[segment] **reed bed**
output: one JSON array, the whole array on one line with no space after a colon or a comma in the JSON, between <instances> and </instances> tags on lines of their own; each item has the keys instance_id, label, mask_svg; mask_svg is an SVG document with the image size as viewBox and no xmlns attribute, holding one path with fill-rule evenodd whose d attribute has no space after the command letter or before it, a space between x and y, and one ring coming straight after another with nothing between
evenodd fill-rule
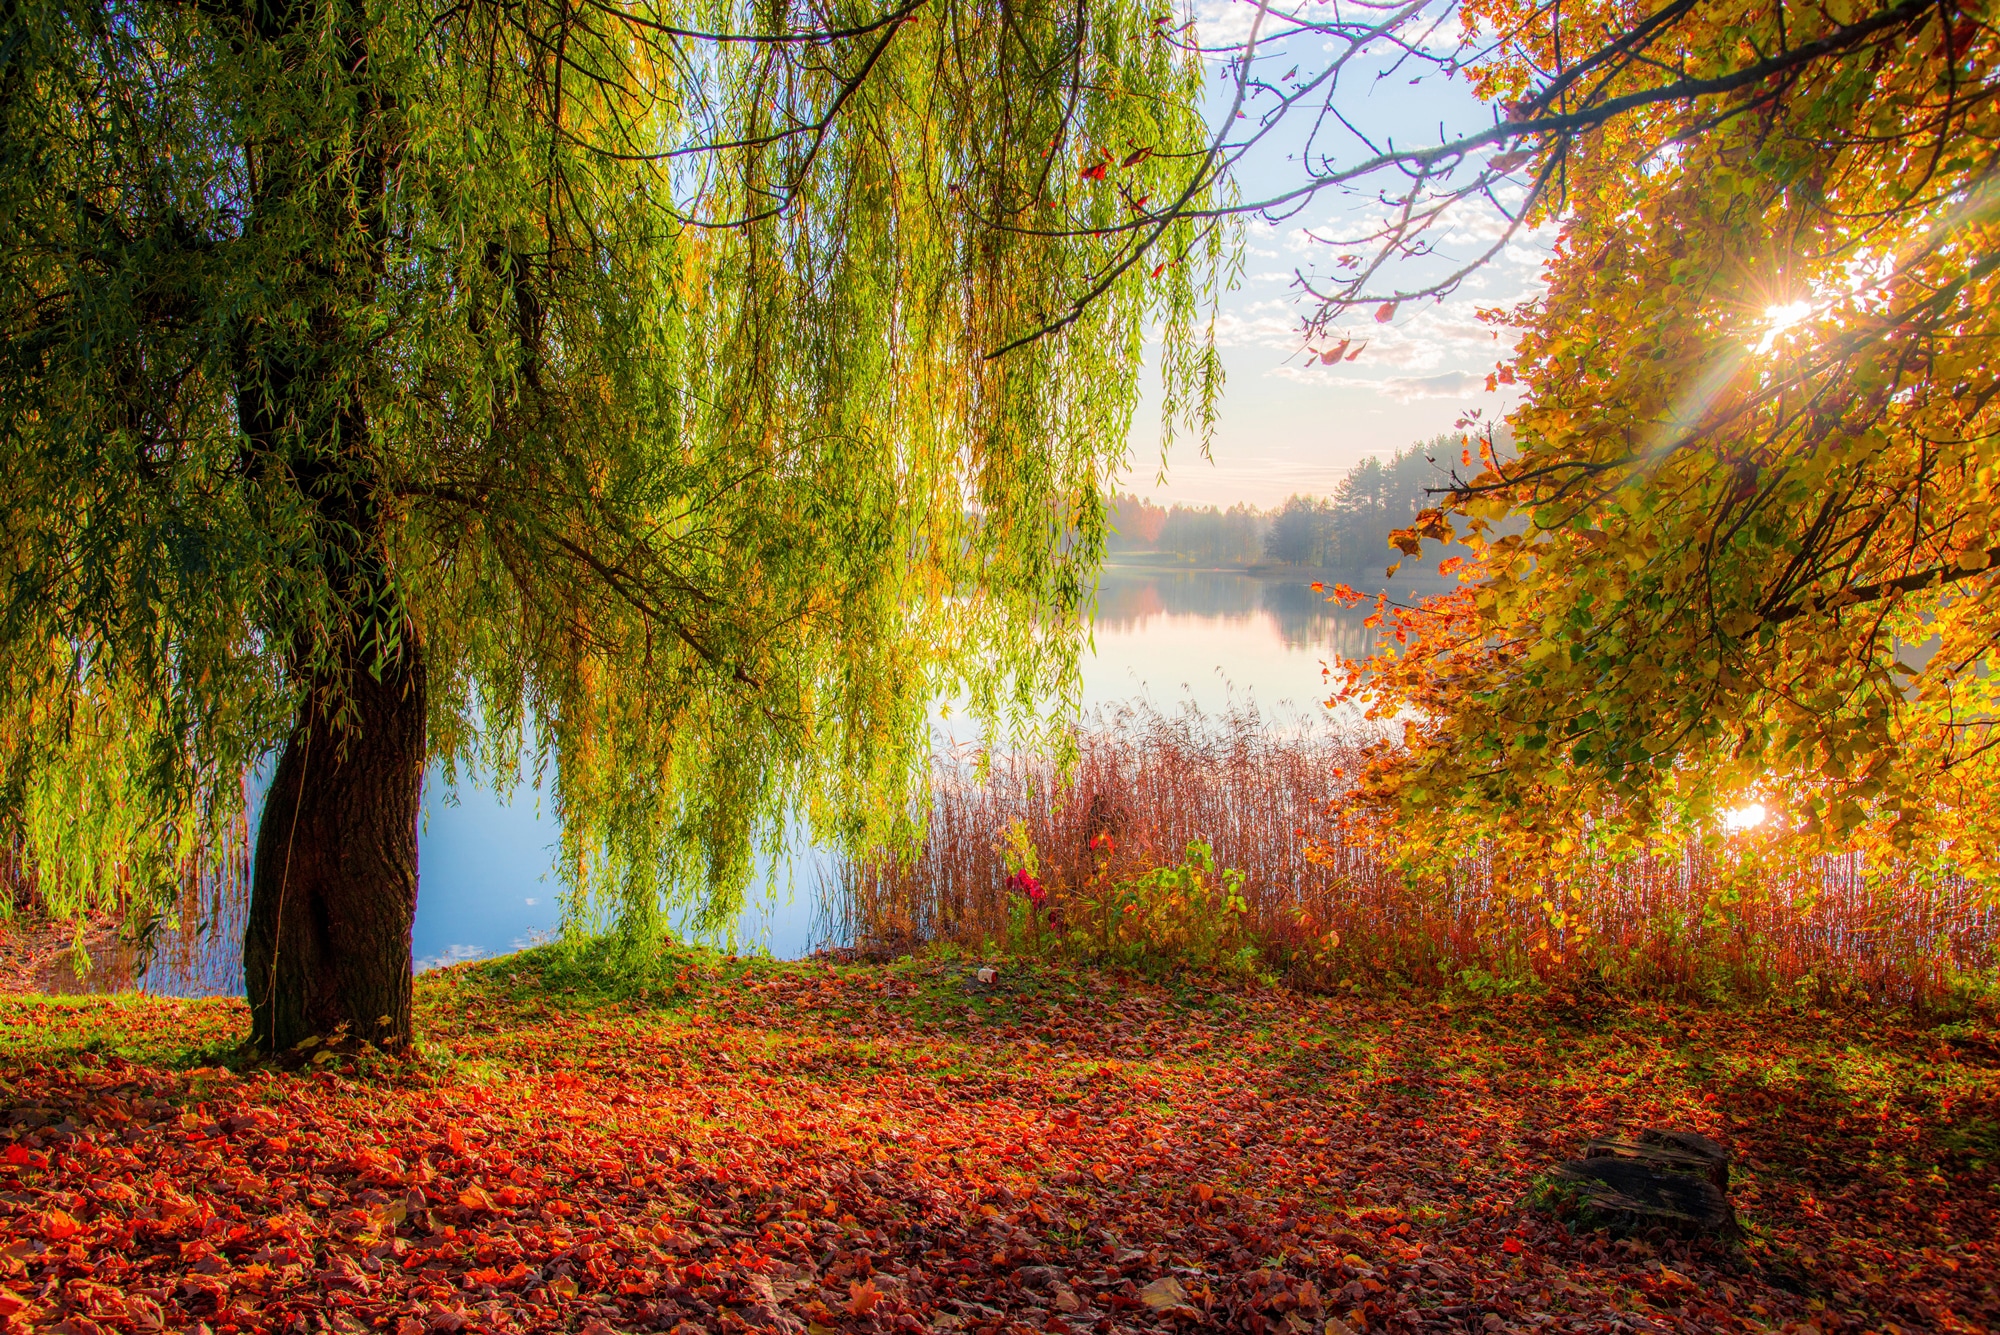
<instances>
[{"instance_id":1,"label":"reed bed","mask_svg":"<svg viewBox=\"0 0 2000 1335\"><path fill-rule=\"evenodd\" d=\"M829 934L867 951L902 951L944 941L977 951L998 948L1019 918L1005 853L1006 833L1017 821L1039 855L1040 875L1058 915L1105 881L1176 861L1190 840L1208 841L1220 866L1242 870L1250 928L1267 968L1309 988L1613 989L1659 995L1765 998L1784 993L1934 1006L1994 992L2000 910L1954 876L1864 866L1858 857L1772 858L1769 833L1753 862L1750 838L1715 836L1632 859L1572 862L1562 870L1581 897L1552 900L1568 912L1558 928L1546 903L1554 877L1508 869L1483 848L1470 845L1443 873L1408 876L1380 844L1343 834L1339 806L1365 739L1324 726L1272 727L1249 707L1217 716L1136 705L1095 716L1078 729L1076 762L1066 774L1031 754L998 756L982 776L964 755L943 756L934 764L928 837L912 857L879 857L839 867L825 897Z\"/></svg>"}]
</instances>

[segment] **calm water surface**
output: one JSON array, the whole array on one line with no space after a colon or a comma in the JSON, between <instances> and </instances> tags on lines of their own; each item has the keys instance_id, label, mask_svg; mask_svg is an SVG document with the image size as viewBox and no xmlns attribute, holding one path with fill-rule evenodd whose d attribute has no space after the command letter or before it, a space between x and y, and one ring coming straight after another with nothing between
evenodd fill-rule
<instances>
[{"instance_id":1,"label":"calm water surface","mask_svg":"<svg viewBox=\"0 0 2000 1335\"><path fill-rule=\"evenodd\" d=\"M1331 655L1362 653L1370 634L1361 624L1365 611L1332 608L1302 580L1279 580L1230 572L1111 567L1103 573L1091 653L1082 666L1085 711L1141 699L1165 711L1190 703L1209 713L1252 703L1269 719L1300 719L1322 715L1322 668ZM432 773L420 835L421 888L414 930L414 952L419 969L513 951L554 932L560 918L562 886L555 869L557 827L538 790L520 783L505 800L479 786L448 787ZM813 891L826 860L804 847L778 879L796 890L753 891L731 942L719 943L794 959L827 942L818 924ZM218 941L196 979L159 964L145 983L158 991L212 991L233 972L235 990L242 986L232 941Z\"/></svg>"}]
</instances>

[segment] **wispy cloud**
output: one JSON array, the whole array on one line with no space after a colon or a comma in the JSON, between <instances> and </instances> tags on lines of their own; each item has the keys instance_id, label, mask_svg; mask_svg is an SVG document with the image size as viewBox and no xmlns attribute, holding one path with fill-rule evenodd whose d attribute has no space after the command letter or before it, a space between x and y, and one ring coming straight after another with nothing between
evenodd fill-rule
<instances>
[{"instance_id":1,"label":"wispy cloud","mask_svg":"<svg viewBox=\"0 0 2000 1335\"><path fill-rule=\"evenodd\" d=\"M1377 391L1401 404L1421 399L1458 398L1484 393L1484 377L1478 374L1464 371L1451 371L1422 377L1393 377L1371 384Z\"/></svg>"},{"instance_id":2,"label":"wispy cloud","mask_svg":"<svg viewBox=\"0 0 2000 1335\"><path fill-rule=\"evenodd\" d=\"M416 961L414 967L416 972L421 973L487 957L490 952L481 947L467 944L452 944L437 955Z\"/></svg>"}]
</instances>

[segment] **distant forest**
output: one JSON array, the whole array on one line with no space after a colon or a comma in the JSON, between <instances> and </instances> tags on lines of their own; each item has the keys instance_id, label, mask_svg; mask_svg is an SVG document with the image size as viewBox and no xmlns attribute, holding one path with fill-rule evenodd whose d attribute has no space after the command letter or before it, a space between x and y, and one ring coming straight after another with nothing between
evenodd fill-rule
<instances>
[{"instance_id":1,"label":"distant forest","mask_svg":"<svg viewBox=\"0 0 2000 1335\"><path fill-rule=\"evenodd\" d=\"M1445 436L1402 450L1387 461L1369 458L1348 472L1329 497L1294 495L1277 508L1159 506L1127 493L1113 499L1113 532L1107 545L1111 555L1151 555L1193 565L1216 566L1280 565L1375 577L1399 558L1388 546L1389 532L1405 525L1430 502L1429 490L1443 485L1459 446L1457 436Z\"/></svg>"}]
</instances>

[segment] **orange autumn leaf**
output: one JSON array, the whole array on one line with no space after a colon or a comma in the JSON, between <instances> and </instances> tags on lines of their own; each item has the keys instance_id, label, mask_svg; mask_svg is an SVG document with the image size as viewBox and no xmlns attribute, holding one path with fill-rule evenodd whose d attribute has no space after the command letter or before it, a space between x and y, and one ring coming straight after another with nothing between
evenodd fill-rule
<instances>
[{"instance_id":1,"label":"orange autumn leaf","mask_svg":"<svg viewBox=\"0 0 2000 1335\"><path fill-rule=\"evenodd\" d=\"M868 1315L881 1301L884 1295L877 1287L872 1279L859 1282L850 1282L849 1298L845 1305L847 1312L851 1315L859 1317Z\"/></svg>"},{"instance_id":2,"label":"orange autumn leaf","mask_svg":"<svg viewBox=\"0 0 2000 1335\"><path fill-rule=\"evenodd\" d=\"M1686 1064L1691 1052L1746 1069L1823 1050L1829 1026L1789 1007L1773 1014L1673 1005L1662 1040L1661 1007L1612 1002L1587 1038L1529 1012L1500 1033L1469 1025L1450 1000L1330 999L1270 986L1250 1014L1172 1004L1158 984L1126 982L1084 1006L1037 1008L1016 1041L1071 1054L994 1099L991 1077L1013 1053L956 1045L972 1026L954 1009L916 1031L895 1007L909 980L863 966L835 988L810 964L776 964L769 1009L722 1042L685 1012L603 1007L590 1025L568 1014L507 1020L506 1041L537 1074L509 1084L408 1089L279 1073L278 1125L302 1150L275 1162L251 1136L220 1144L176 1118L152 1127L147 1160L188 1195L173 1238L154 1183L125 1195L126 1144L77 1140L45 1167L0 1166L0 1191L39 1191L92 1220L62 1247L103 1276L139 1236L171 1317L129 1299L121 1316L98 1278L67 1277L68 1309L29 1314L154 1332L225 1283L240 1330L284 1330L294 1312L373 1300L426 1329L481 1330L480 1304L517 1293L523 1331L635 1330L647 1305L693 1300L758 1319L757 1307L826 1329L898 1322L907 1292L961 1292L960 1276L981 1276L974 1303L1040 1327L1119 1295L1174 1320L1194 1321L1272 1299L1318 1326L1392 1293L1406 1259L1422 1249L1425 1286L1466 1302L1520 1280L1514 1267L1546 1260L1584 1289L1574 1308L1678 1280L1631 1257L1604 1268L1595 1240L1537 1212L1511 1211L1524 1176L1575 1151L1555 1138L1522 1140L1623 1087L1586 1064L1573 1084L1518 1079L1544 1049L1559 1062L1600 1041L1626 1055L1666 1118L1727 1130L1739 1153L1770 1163L1771 1228L1788 1244L1821 1226L1868 1235L1890 1276L1865 1299L1979 1311L1981 1270L1917 1264L1930 1238L1899 1235L1897 1204L1922 1208L1958 1237L1987 1217L1978 1173L1946 1159L1924 1182L1870 1181L1801 1215L1795 1173L1848 1125L1848 1104L1780 1106L1742 1118L1741 1092ZM478 1190L498 1199L507 1174L535 1181L543 1209L512 1216L458 1208L471 1176L421 1203L405 1193L369 1206L311 1202L377 1133L413 1170L441 1141L426 1119L456 1115L489 1158ZM1940 1034L1883 1029L1856 1013L1840 1031L1947 1083L1939 1102L1890 1106L1900 1133L1928 1141L1956 1125L1942 1099L1985 1088L1972 1046L1919 1069ZM658 1116L600 1140L549 1114L551 1088L577 1104L609 1069ZM1401 1207L1320 1212L1306 1193L1348 1191L1359 1164L1412 1183ZM9 1078L16 1101L81 1107L95 1090L54 1067ZM419 982L419 996L448 1038L490 1033L489 1020ZM165 1028L210 1008L233 1025L242 1004L146 1001L125 1014L158 1013ZM1772 1310L1804 1312L1801 1300L1750 1272L1726 1279ZM872 1232L894 1235L924 1199L922 1254L875 1247ZM1691 1253L1670 1268L1707 1288L1731 1275L1723 1258ZM1131 1291L1099 1279L1102 1264L1154 1252L1188 1261L1128 1270ZM1388 1081L1306 1087L1358 1059L1376 1062ZM132 1065L120 1078L173 1091L183 1073ZM1441 1069L1452 1072L1450 1098L1406 1100ZM1285 1259L1257 1274L1237 1254L1267 1247ZM1115 1227L1126 1250L1106 1257L1088 1232ZM1029 1262L1017 1239L1029 1228L1047 1259ZM857 1039L889 1060L852 1062ZM1329 921L1298 930L1335 944ZM414 1218L389 1230L395 1204Z\"/></svg>"}]
</instances>

